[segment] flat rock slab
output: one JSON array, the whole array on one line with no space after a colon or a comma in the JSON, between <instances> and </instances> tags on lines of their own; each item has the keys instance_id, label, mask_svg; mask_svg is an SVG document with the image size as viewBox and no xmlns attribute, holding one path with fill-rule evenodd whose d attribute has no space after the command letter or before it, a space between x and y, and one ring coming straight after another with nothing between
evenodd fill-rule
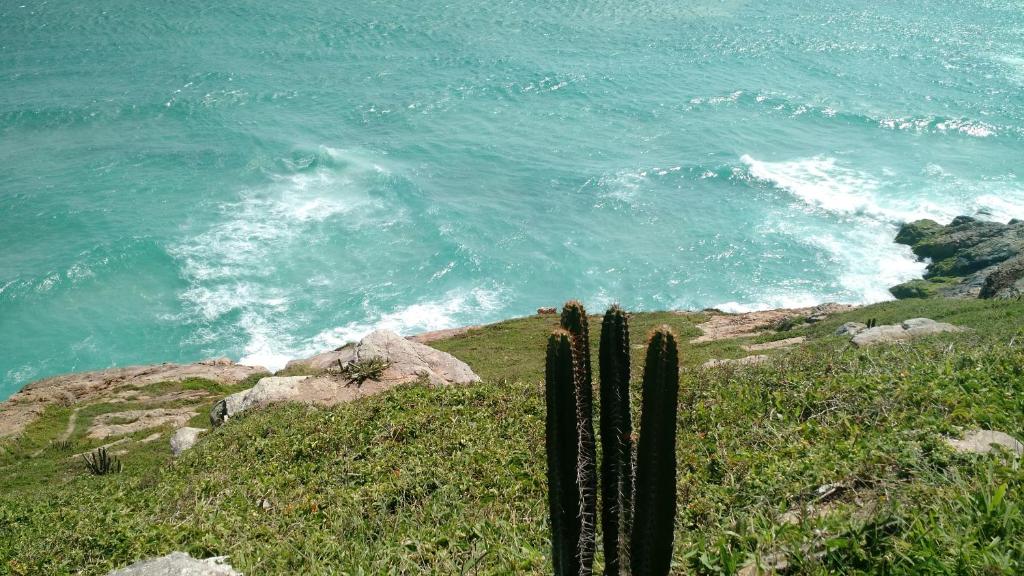
<instances>
[{"instance_id":1,"label":"flat rock slab","mask_svg":"<svg viewBox=\"0 0 1024 576\"><path fill-rule=\"evenodd\" d=\"M746 345L741 346L744 350L754 352L784 348L800 344L806 341L806 337L797 337L774 341L756 344Z\"/></svg>"},{"instance_id":2,"label":"flat rock slab","mask_svg":"<svg viewBox=\"0 0 1024 576\"><path fill-rule=\"evenodd\" d=\"M759 311L737 314L716 313L705 322L696 326L703 331L703 335L691 340L692 344L758 335L763 333L779 322L788 318L802 317L809 320L818 321L822 320L833 314L850 310L856 306L831 303L805 308L782 309Z\"/></svg>"},{"instance_id":3,"label":"flat rock slab","mask_svg":"<svg viewBox=\"0 0 1024 576\"><path fill-rule=\"evenodd\" d=\"M175 382L193 378L202 378L225 384L235 384L254 374L268 372L265 368L236 365L224 357L186 365L166 364L126 367L64 375L33 382L4 402L0 403L0 437L17 435L38 418L48 405L57 404L66 405L110 398L114 395L112 391L122 388L141 387L160 382Z\"/></svg>"},{"instance_id":4,"label":"flat rock slab","mask_svg":"<svg viewBox=\"0 0 1024 576\"><path fill-rule=\"evenodd\" d=\"M198 440L200 434L206 431L206 429L191 427L184 427L177 430L170 440L170 445L174 456L178 456L185 451L191 448Z\"/></svg>"},{"instance_id":5,"label":"flat rock slab","mask_svg":"<svg viewBox=\"0 0 1024 576\"><path fill-rule=\"evenodd\" d=\"M236 571L225 561L225 557L216 557L203 560L195 559L183 552L173 552L167 556L141 561L125 568L110 572L107 576L243 576L240 572Z\"/></svg>"},{"instance_id":6,"label":"flat rock slab","mask_svg":"<svg viewBox=\"0 0 1024 576\"><path fill-rule=\"evenodd\" d=\"M898 325L881 325L861 331L853 336L852 343L860 348L874 345L907 341L922 337L943 333L963 332L964 328L951 324L938 322L925 318L913 318L905 321Z\"/></svg>"},{"instance_id":7,"label":"flat rock slab","mask_svg":"<svg viewBox=\"0 0 1024 576\"><path fill-rule=\"evenodd\" d=\"M1024 445L1014 437L1003 432L990 430L976 430L965 433L962 439L944 439L956 452L965 453L985 454L993 451L995 446L999 446L1018 456L1024 455Z\"/></svg>"},{"instance_id":8,"label":"flat rock slab","mask_svg":"<svg viewBox=\"0 0 1024 576\"><path fill-rule=\"evenodd\" d=\"M715 359L709 360L701 365L702 368L707 369L729 366L745 366L761 364L771 359L766 355L754 355L736 359Z\"/></svg>"},{"instance_id":9,"label":"flat rock slab","mask_svg":"<svg viewBox=\"0 0 1024 576\"><path fill-rule=\"evenodd\" d=\"M134 410L102 414L95 417L88 431L87 436L93 439L102 439L114 436L122 435L167 425L178 427L182 426L198 413L195 406L176 408L159 408L147 410Z\"/></svg>"}]
</instances>

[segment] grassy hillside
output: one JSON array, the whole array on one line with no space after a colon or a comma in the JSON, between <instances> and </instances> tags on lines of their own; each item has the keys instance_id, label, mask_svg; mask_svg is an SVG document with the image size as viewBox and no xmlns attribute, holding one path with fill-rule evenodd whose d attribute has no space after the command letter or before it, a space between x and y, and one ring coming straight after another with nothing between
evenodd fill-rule
<instances>
[{"instance_id":1,"label":"grassy hillside","mask_svg":"<svg viewBox=\"0 0 1024 576\"><path fill-rule=\"evenodd\" d=\"M485 380L480 385L435 389L414 385L333 409L280 406L247 414L210 433L176 462L168 455L167 434L153 443L131 442L121 475L90 476L72 455L100 443L83 438L90 416L125 406L95 405L79 411L69 446L50 443L65 431L71 408L51 409L18 440L0 444L0 574L100 574L140 558L183 549L194 556L229 555L234 566L247 574L542 574L549 570L543 428L542 362L545 338L554 321L550 316L505 322L434 344L468 362ZM991 427L1024 439L1024 303L921 300L888 303L857 310L820 323L746 340L689 345L702 315L638 314L631 319L637 378L644 335L654 325L667 322L681 337L684 367L678 438L680 464L674 572L729 575L754 557L787 562L789 573L1024 574L1024 470L1008 455L955 455L941 439L965 429ZM939 336L906 345L857 350L832 332L842 321L875 319L884 324L920 315L968 326L974 331ZM706 359L744 356L740 343L808 335L808 343L763 366L705 371L696 367ZM815 501L819 485L836 484L827 501ZM194 380L185 386L214 387Z\"/></svg>"}]
</instances>

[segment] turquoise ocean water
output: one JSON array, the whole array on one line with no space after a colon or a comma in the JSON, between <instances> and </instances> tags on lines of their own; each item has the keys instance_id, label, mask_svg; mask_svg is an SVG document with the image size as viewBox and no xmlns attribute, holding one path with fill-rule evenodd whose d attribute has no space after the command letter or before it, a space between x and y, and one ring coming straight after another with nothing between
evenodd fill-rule
<instances>
[{"instance_id":1,"label":"turquoise ocean water","mask_svg":"<svg viewBox=\"0 0 1024 576\"><path fill-rule=\"evenodd\" d=\"M658 0L543 3L535 0L184 2L7 0L0 2L0 399L32 379L67 371L224 355L277 368L288 358L339 345L379 325L407 333L521 315L578 296L595 309L617 300L632 309L719 307L734 310L834 301L869 302L888 298L887 287L919 275L924 267L891 241L900 222L926 216L946 221L963 212L1001 220L1024 216L1024 7L1020 0L815 1Z\"/></svg>"}]
</instances>

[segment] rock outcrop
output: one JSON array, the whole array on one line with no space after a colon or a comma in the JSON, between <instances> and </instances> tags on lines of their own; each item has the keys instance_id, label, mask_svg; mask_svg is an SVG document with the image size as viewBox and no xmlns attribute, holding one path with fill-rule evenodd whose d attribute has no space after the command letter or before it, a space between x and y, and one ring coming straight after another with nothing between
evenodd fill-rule
<instances>
[{"instance_id":1,"label":"rock outcrop","mask_svg":"<svg viewBox=\"0 0 1024 576\"><path fill-rule=\"evenodd\" d=\"M1013 298L1024 294L1024 221L1015 220L1005 224L961 216L944 226L930 220L921 220L902 225L895 242L909 245L919 258L931 260L924 278L893 287L891 291L896 298L958 297Z\"/></svg>"},{"instance_id":2,"label":"rock outcrop","mask_svg":"<svg viewBox=\"0 0 1024 576\"><path fill-rule=\"evenodd\" d=\"M195 378L201 378L225 384L235 384L254 374L267 373L266 368L237 365L225 358L221 358L187 365L165 364L116 368L58 376L31 383L8 399L0 404L0 437L18 435L27 425L36 420L46 407L53 404L67 405L114 397L119 388L137 388L160 382L175 382Z\"/></svg>"},{"instance_id":3,"label":"rock outcrop","mask_svg":"<svg viewBox=\"0 0 1024 576\"><path fill-rule=\"evenodd\" d=\"M899 325L882 325L860 331L853 336L852 343L860 348L874 345L907 341L926 336L943 333L964 331L964 328L951 324L938 322L925 318L908 319Z\"/></svg>"},{"instance_id":4,"label":"rock outcrop","mask_svg":"<svg viewBox=\"0 0 1024 576\"><path fill-rule=\"evenodd\" d=\"M781 324L788 322L795 325L797 319L812 323L823 320L834 314L854 309L857 306L833 303L827 303L812 307L758 311L736 314L728 314L715 310L709 310L712 314L707 320L697 326L704 334L691 340L693 344L759 335L774 329Z\"/></svg>"},{"instance_id":5,"label":"rock outcrop","mask_svg":"<svg viewBox=\"0 0 1024 576\"><path fill-rule=\"evenodd\" d=\"M141 561L125 568L110 572L107 576L243 576L240 572L236 571L227 563L225 557L215 557L202 560L193 558L188 554L181 552L173 552L167 556Z\"/></svg>"},{"instance_id":6,"label":"rock outcrop","mask_svg":"<svg viewBox=\"0 0 1024 576\"><path fill-rule=\"evenodd\" d=\"M384 359L390 363L381 380L399 383L411 381L426 377L433 385L460 384L479 382L479 378L467 365L449 354L409 340L389 330L378 330L366 336L358 344L345 346L336 350L322 353L307 359L289 362L287 368L304 368L314 371L325 371L350 362L378 358Z\"/></svg>"},{"instance_id":7,"label":"rock outcrop","mask_svg":"<svg viewBox=\"0 0 1024 576\"><path fill-rule=\"evenodd\" d=\"M101 414L93 418L92 423L88 430L87 437L93 439L104 439L110 437L133 433L143 430L169 425L177 427L184 425L194 416L198 414L192 406L175 408L157 408L145 410L131 410Z\"/></svg>"},{"instance_id":8,"label":"rock outcrop","mask_svg":"<svg viewBox=\"0 0 1024 576\"><path fill-rule=\"evenodd\" d=\"M230 395L214 405L210 414L211 425L218 426L234 416L249 409L279 402L297 402L328 406L375 394L402 384L424 379L432 386L477 383L481 380L466 364L449 354L410 340L386 330L379 330L370 334L357 344L347 346L302 360L290 362L286 368L295 371L307 371L312 375L262 378L253 388ZM350 380L340 369L350 363L381 358L386 362L386 367L378 379L368 379L359 383Z\"/></svg>"}]
</instances>

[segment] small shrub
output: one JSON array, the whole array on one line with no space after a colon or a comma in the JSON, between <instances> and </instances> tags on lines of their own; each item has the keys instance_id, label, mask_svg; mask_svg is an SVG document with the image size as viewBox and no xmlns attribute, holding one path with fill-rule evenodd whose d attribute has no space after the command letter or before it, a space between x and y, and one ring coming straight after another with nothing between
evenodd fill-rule
<instances>
[{"instance_id":1,"label":"small shrub","mask_svg":"<svg viewBox=\"0 0 1024 576\"><path fill-rule=\"evenodd\" d=\"M92 453L88 453L83 456L86 467L92 475L105 475L115 473L119 473L123 470L123 466L121 462L118 458L109 456L105 448L101 447Z\"/></svg>"},{"instance_id":2,"label":"small shrub","mask_svg":"<svg viewBox=\"0 0 1024 576\"><path fill-rule=\"evenodd\" d=\"M371 380L378 381L382 376L384 372L390 365L391 363L380 357L371 358L351 361L343 365L339 359L338 363L340 373L358 386L362 385L367 380Z\"/></svg>"},{"instance_id":3,"label":"small shrub","mask_svg":"<svg viewBox=\"0 0 1024 576\"><path fill-rule=\"evenodd\" d=\"M66 452L70 451L74 447L73 443L67 439L61 440L56 440L51 443L52 447L57 451Z\"/></svg>"}]
</instances>

